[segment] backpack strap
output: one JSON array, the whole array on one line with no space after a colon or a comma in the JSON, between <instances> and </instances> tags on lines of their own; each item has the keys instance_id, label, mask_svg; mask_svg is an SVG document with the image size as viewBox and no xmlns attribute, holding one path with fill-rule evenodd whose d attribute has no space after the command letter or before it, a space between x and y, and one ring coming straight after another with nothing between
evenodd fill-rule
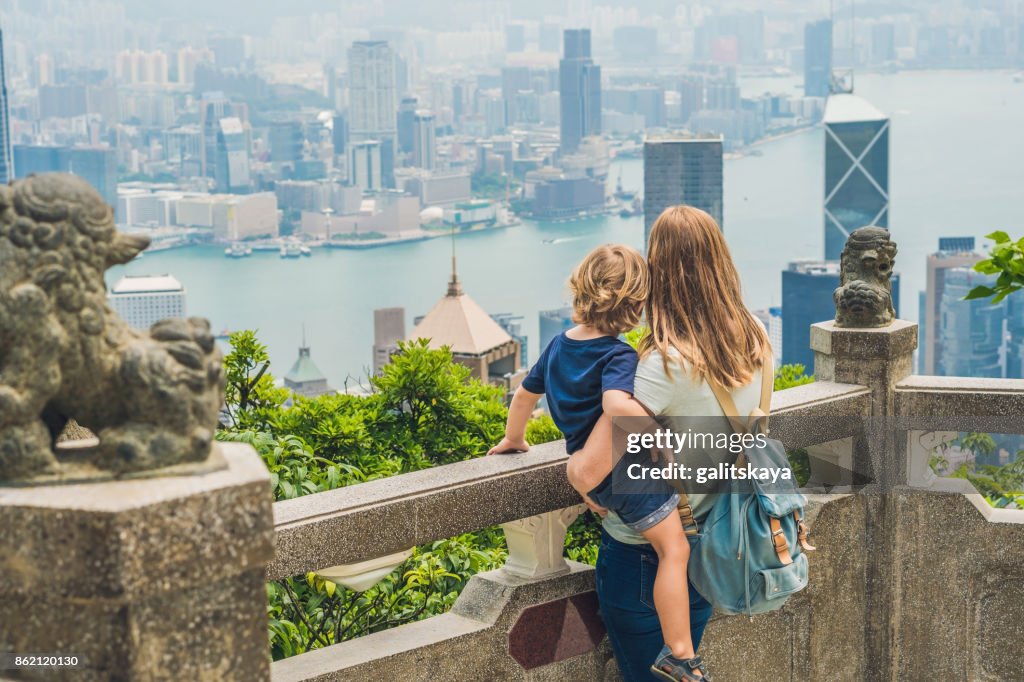
<instances>
[{"instance_id":1,"label":"backpack strap","mask_svg":"<svg viewBox=\"0 0 1024 682\"><path fill-rule=\"evenodd\" d=\"M770 347L766 345L762 359L762 379L759 406L751 413L746 424L740 419L737 409L729 391L719 384L706 377L704 378L734 431L738 433L745 433L758 424L762 424L767 433L767 423L774 383L774 363ZM678 507L684 530L689 534L698 533L697 525L687 496L680 485L678 489L680 500ZM745 454L741 452L735 464L741 467L745 465ZM789 549L784 547L787 557ZM791 559L782 564L791 563ZM783 544L786 540L782 535ZM779 554L780 561L783 556Z\"/></svg>"},{"instance_id":2,"label":"backpack strap","mask_svg":"<svg viewBox=\"0 0 1024 682\"><path fill-rule=\"evenodd\" d=\"M753 410L744 423L740 417L737 409L729 391L724 387L706 377L708 385L733 429L736 433L750 433L759 425L767 432L767 420L770 413L774 381L774 363L770 347L766 346L762 359L761 371L762 375L760 399L758 407Z\"/></svg>"}]
</instances>

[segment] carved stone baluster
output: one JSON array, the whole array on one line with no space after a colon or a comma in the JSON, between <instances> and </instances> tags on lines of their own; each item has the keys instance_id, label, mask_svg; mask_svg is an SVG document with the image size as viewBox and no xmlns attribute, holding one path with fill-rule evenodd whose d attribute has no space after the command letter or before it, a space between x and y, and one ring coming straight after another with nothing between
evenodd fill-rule
<instances>
[{"instance_id":1,"label":"carved stone baluster","mask_svg":"<svg viewBox=\"0 0 1024 682\"><path fill-rule=\"evenodd\" d=\"M574 506L502 524L509 552L504 568L507 573L531 579L566 573L570 570L562 555L567 529L579 515L587 509L584 504Z\"/></svg>"}]
</instances>

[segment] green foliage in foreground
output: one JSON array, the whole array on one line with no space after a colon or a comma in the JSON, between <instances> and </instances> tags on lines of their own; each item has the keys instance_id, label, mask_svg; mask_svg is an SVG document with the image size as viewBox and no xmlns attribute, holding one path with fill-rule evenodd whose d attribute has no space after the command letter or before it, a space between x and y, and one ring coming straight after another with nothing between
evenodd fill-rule
<instances>
[{"instance_id":1,"label":"green foliage in foreground","mask_svg":"<svg viewBox=\"0 0 1024 682\"><path fill-rule=\"evenodd\" d=\"M1024 237L1013 242L1005 231L995 231L985 237L995 242L988 258L975 263L974 270L980 273L998 276L993 286L980 285L975 287L965 296L964 300L989 299L992 304L1000 303L1006 296L1019 290L1024 286Z\"/></svg>"},{"instance_id":2,"label":"green foliage in foreground","mask_svg":"<svg viewBox=\"0 0 1024 682\"><path fill-rule=\"evenodd\" d=\"M949 443L936 447L929 460L930 467L937 475L968 480L993 507L1000 508L1024 509L1024 451L1019 451L1014 461L1001 466L993 465L978 465L972 462L965 462L954 470L950 470L950 465L945 456ZM971 453L976 457L990 455L996 451L997 445L993 437L988 433L970 432L960 435L952 444Z\"/></svg>"},{"instance_id":3,"label":"green foliage in foreground","mask_svg":"<svg viewBox=\"0 0 1024 682\"><path fill-rule=\"evenodd\" d=\"M501 401L502 391L470 378L470 370L454 362L448 350L431 350L424 341L406 343L372 383L376 392L368 396L326 395L313 399L297 397L273 384L267 351L251 331L231 335L232 352L225 359L227 382L226 427L217 433L220 440L251 443L269 468L275 500L292 498L480 456L502 436L507 412ZM472 574L502 566L507 555L503 533L496 527L415 547L412 556L386 578L364 592L354 592L311 573L268 583L268 612L272 656L278 659L448 611ZM579 522L567 542L568 552L584 561L597 556L592 523ZM548 416L530 422L527 434L533 444L562 437Z\"/></svg>"}]
</instances>

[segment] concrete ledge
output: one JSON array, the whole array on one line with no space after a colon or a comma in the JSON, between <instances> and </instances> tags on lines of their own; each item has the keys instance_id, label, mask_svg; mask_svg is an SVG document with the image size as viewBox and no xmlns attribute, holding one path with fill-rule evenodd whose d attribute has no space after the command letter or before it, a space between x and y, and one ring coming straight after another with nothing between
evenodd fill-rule
<instances>
[{"instance_id":1,"label":"concrete ledge","mask_svg":"<svg viewBox=\"0 0 1024 682\"><path fill-rule=\"evenodd\" d=\"M272 682L325 682L395 680L444 680L454 682L478 682L482 680L572 680L599 679L610 654L604 641L599 645L576 640L575 655L561 658L556 650L564 647L550 648L554 661L527 671L512 654L528 642L509 642L516 623L531 606L557 603L587 595L593 598L594 574L592 567L569 561L569 573L533 581L515 577L500 569L473 576L450 613L373 634L272 663ZM573 623L567 619L547 621L549 643L580 635L580 625L596 626L600 623Z\"/></svg>"},{"instance_id":2,"label":"concrete ledge","mask_svg":"<svg viewBox=\"0 0 1024 682\"><path fill-rule=\"evenodd\" d=\"M578 504L579 496L570 486L565 475L566 452L563 440L534 447L529 453L484 457L275 503L274 508L277 554L267 570L267 579L277 579L333 565L349 564L390 554L420 544Z\"/></svg>"},{"instance_id":3,"label":"concrete ledge","mask_svg":"<svg viewBox=\"0 0 1024 682\"><path fill-rule=\"evenodd\" d=\"M791 450L859 435L863 428L863 418L871 413L871 392L867 388L856 385L823 381L790 388L773 394L772 405L772 416L769 421L772 436L779 439Z\"/></svg>"},{"instance_id":4,"label":"concrete ledge","mask_svg":"<svg viewBox=\"0 0 1024 682\"><path fill-rule=\"evenodd\" d=\"M944 430L981 430L963 427L959 422L974 417L999 417L1004 425L1015 430L1002 432L1024 433L1024 380L951 377L911 376L900 381L895 388L895 402L897 414L905 417L934 419L941 420Z\"/></svg>"},{"instance_id":5,"label":"concrete ledge","mask_svg":"<svg viewBox=\"0 0 1024 682\"><path fill-rule=\"evenodd\" d=\"M273 580L326 567L369 560L438 539L571 506L579 502L579 496L567 482L564 469L567 458L564 440L540 445L523 454L484 457L275 503L276 556L267 569L267 578ZM775 393L772 412L780 417L773 426L773 434L793 449L857 434L860 416L870 410L870 394L864 387L828 382L818 382ZM811 416L835 418L810 421Z\"/></svg>"}]
</instances>

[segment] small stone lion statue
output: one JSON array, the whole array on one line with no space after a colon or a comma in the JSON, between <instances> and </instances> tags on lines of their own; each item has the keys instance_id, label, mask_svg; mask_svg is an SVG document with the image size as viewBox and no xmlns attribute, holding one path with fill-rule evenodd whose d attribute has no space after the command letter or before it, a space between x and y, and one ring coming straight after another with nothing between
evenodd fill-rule
<instances>
[{"instance_id":1,"label":"small stone lion statue","mask_svg":"<svg viewBox=\"0 0 1024 682\"><path fill-rule=\"evenodd\" d=\"M835 290L833 296L836 311L835 326L850 328L873 328L887 326L895 319L891 288L891 280L897 248L895 243L891 240L887 229L878 227L862 227L851 233L842 252L840 264L840 287Z\"/></svg>"},{"instance_id":2,"label":"small stone lion statue","mask_svg":"<svg viewBox=\"0 0 1024 682\"><path fill-rule=\"evenodd\" d=\"M131 329L107 306L104 272L113 265L127 263L148 245L148 238L116 232L112 210L88 183L72 175L44 174L0 186L0 483L27 483L119 477L172 466L180 470L208 460L223 394L222 360L207 322L199 318L162 320L145 333ZM55 441L71 419L99 437L96 447L64 451Z\"/></svg>"}]
</instances>

